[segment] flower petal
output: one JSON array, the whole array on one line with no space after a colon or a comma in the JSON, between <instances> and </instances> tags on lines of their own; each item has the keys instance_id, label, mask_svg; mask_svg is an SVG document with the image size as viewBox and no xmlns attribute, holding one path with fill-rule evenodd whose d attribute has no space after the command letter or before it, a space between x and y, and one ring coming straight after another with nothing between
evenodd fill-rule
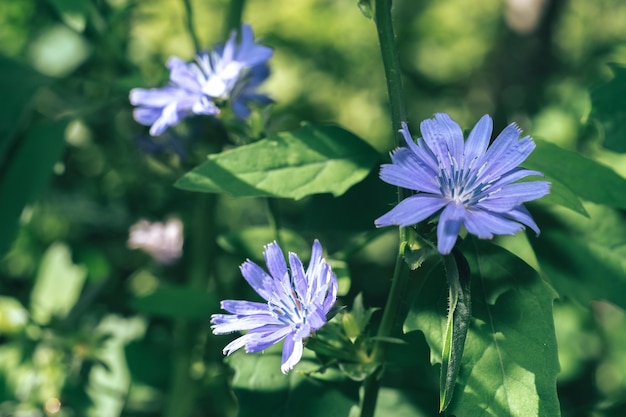
<instances>
[{"instance_id":1,"label":"flower petal","mask_svg":"<svg viewBox=\"0 0 626 417\"><path fill-rule=\"evenodd\" d=\"M282 373L285 374L289 372L300 360L302 356L303 350L303 343L301 339L296 340L293 336L285 338L282 354L281 369Z\"/></svg>"},{"instance_id":2,"label":"flower petal","mask_svg":"<svg viewBox=\"0 0 626 417\"><path fill-rule=\"evenodd\" d=\"M292 329L288 326L269 326L252 330L246 335L251 335L245 346L246 346L246 352L250 353L262 351L277 343L291 333L292 333Z\"/></svg>"},{"instance_id":3,"label":"flower petal","mask_svg":"<svg viewBox=\"0 0 626 417\"><path fill-rule=\"evenodd\" d=\"M436 173L431 170L428 166L420 161L414 153L405 148L398 148L391 156L392 164L383 164L381 167L380 178L387 183L412 190L437 194L441 192L436 180Z\"/></svg>"},{"instance_id":4,"label":"flower petal","mask_svg":"<svg viewBox=\"0 0 626 417\"><path fill-rule=\"evenodd\" d=\"M268 305L264 303L255 302L239 300L223 300L220 304L221 308L226 311L230 313L238 315L259 314L268 313Z\"/></svg>"},{"instance_id":5,"label":"flower petal","mask_svg":"<svg viewBox=\"0 0 626 417\"><path fill-rule=\"evenodd\" d=\"M445 207L440 216L439 223L437 229L437 241L438 251L444 255L450 253L455 244L466 214L466 209L462 204L450 203Z\"/></svg>"},{"instance_id":6,"label":"flower petal","mask_svg":"<svg viewBox=\"0 0 626 417\"><path fill-rule=\"evenodd\" d=\"M469 233L477 236L482 239L489 239L493 238L493 235L500 235L505 234L512 235L520 231L523 227L522 225L514 221L507 219L502 213L494 213L479 209L475 210L468 210L466 215L464 224Z\"/></svg>"},{"instance_id":7,"label":"flower petal","mask_svg":"<svg viewBox=\"0 0 626 417\"><path fill-rule=\"evenodd\" d=\"M543 181L535 181L531 182L527 182L511 184L504 186L497 191L492 193L485 199L479 202L476 207L486 210L501 213L512 210L525 202L534 200L542 197L549 193L550 183Z\"/></svg>"},{"instance_id":8,"label":"flower petal","mask_svg":"<svg viewBox=\"0 0 626 417\"><path fill-rule=\"evenodd\" d=\"M491 117L488 115L484 115L476 124L470 133L466 142L464 152L465 160L464 169L468 169L473 161L483 156L489 144L492 132L493 124Z\"/></svg>"},{"instance_id":9,"label":"flower petal","mask_svg":"<svg viewBox=\"0 0 626 417\"><path fill-rule=\"evenodd\" d=\"M269 324L278 325L282 323L268 311L263 313L257 313L250 315L213 314L211 317L211 328L214 334L227 334L239 331L249 330L261 327Z\"/></svg>"},{"instance_id":10,"label":"flower petal","mask_svg":"<svg viewBox=\"0 0 626 417\"><path fill-rule=\"evenodd\" d=\"M540 231L537 225L532 218L532 217L528 210L522 205L516 208L516 209L504 214L505 216L523 224L531 228L535 233L539 237Z\"/></svg>"},{"instance_id":11,"label":"flower petal","mask_svg":"<svg viewBox=\"0 0 626 417\"><path fill-rule=\"evenodd\" d=\"M281 248L276 241L275 241L265 246L264 257L271 276L275 279L284 279L285 276L288 276L288 272L286 263L284 255Z\"/></svg>"},{"instance_id":12,"label":"flower petal","mask_svg":"<svg viewBox=\"0 0 626 417\"><path fill-rule=\"evenodd\" d=\"M416 194L405 199L399 203L387 213L375 220L376 227L381 227L395 225L406 227L417 223L425 219L429 216L433 214L450 202L441 196L426 194Z\"/></svg>"},{"instance_id":13,"label":"flower petal","mask_svg":"<svg viewBox=\"0 0 626 417\"><path fill-rule=\"evenodd\" d=\"M271 277L260 267L252 261L248 260L239 267L243 276L251 287L262 297L266 300L270 300L271 294L268 289L271 288Z\"/></svg>"}]
</instances>

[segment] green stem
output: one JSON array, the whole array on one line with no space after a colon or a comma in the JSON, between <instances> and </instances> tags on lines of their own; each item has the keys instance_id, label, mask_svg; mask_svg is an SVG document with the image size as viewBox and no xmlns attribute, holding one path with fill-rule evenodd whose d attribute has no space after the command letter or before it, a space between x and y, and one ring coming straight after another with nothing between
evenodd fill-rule
<instances>
[{"instance_id":1,"label":"green stem","mask_svg":"<svg viewBox=\"0 0 626 417\"><path fill-rule=\"evenodd\" d=\"M403 299L407 291L408 277L408 270L404 261L403 254L404 244L401 244L399 252L397 256L391 286L377 334L377 339L374 345L371 356L372 361L381 365L384 365L387 343L382 339L392 336L397 317L403 303ZM379 382L380 372L375 372L367 378L364 384L364 392L360 417L373 417L375 409L379 387Z\"/></svg>"},{"instance_id":2,"label":"green stem","mask_svg":"<svg viewBox=\"0 0 626 417\"><path fill-rule=\"evenodd\" d=\"M281 225L279 211L277 206L278 202L276 199L270 198L266 198L267 209L269 226L273 229L276 241L280 247L284 249L283 243L280 235Z\"/></svg>"},{"instance_id":3,"label":"green stem","mask_svg":"<svg viewBox=\"0 0 626 417\"><path fill-rule=\"evenodd\" d=\"M223 35L224 39L227 39L232 31L235 30L239 32L241 25L242 21L242 17L245 4L245 0L230 0L229 6L223 30Z\"/></svg>"},{"instance_id":4,"label":"green stem","mask_svg":"<svg viewBox=\"0 0 626 417\"><path fill-rule=\"evenodd\" d=\"M406 105L402 86L401 71L395 39L391 14L392 0L375 0L374 6L375 10L374 19L377 30L387 85L392 124L396 146L399 147L403 145L403 141L402 136L399 132L402 122L406 120ZM398 190L398 202L411 195L410 191L399 187ZM406 234L401 231L401 236L405 241Z\"/></svg>"},{"instance_id":5,"label":"green stem","mask_svg":"<svg viewBox=\"0 0 626 417\"><path fill-rule=\"evenodd\" d=\"M198 346L207 342L208 327L206 323L195 320L177 319L174 324L173 337L174 348L172 361L172 375L170 381L170 400L166 405L164 417L188 417L193 415L197 396L198 382L192 378L191 371L192 364L196 360L201 360L203 349L199 350ZM188 230L190 234L189 239L189 271L187 288L197 291L215 290L214 275L211 266L216 253L215 236L216 232L214 223L217 198L212 194L196 194Z\"/></svg>"},{"instance_id":6,"label":"green stem","mask_svg":"<svg viewBox=\"0 0 626 417\"><path fill-rule=\"evenodd\" d=\"M398 131L401 127L401 123L406 120L406 107L403 92L400 67L393 28L391 12L392 0L374 0L374 19L376 24L389 97L392 125L396 146L402 146L402 138ZM378 337L372 351L372 360L380 365L384 364L386 351L386 343L380 339L391 336L406 293L409 273L403 258L404 248L408 239L408 230L400 227L400 244L390 289L377 335ZM363 400L361 406L361 417L374 417L378 393L380 386L380 372L375 372L364 381ZM410 195L411 191L398 187L398 198L399 202Z\"/></svg>"},{"instance_id":7,"label":"green stem","mask_svg":"<svg viewBox=\"0 0 626 417\"><path fill-rule=\"evenodd\" d=\"M200 46L199 39L195 31L193 23L193 16L191 4L190 0L183 0L184 5L186 14L185 19L185 23L190 36L196 53L200 51Z\"/></svg>"}]
</instances>

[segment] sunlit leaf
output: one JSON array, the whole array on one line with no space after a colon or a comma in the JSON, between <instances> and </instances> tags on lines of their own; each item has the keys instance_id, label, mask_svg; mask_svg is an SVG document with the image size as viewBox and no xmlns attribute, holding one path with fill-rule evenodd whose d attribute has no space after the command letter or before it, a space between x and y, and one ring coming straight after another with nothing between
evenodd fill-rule
<instances>
[{"instance_id":1,"label":"sunlit leaf","mask_svg":"<svg viewBox=\"0 0 626 417\"><path fill-rule=\"evenodd\" d=\"M472 273L472 323L467 338L461 366L453 398L448 410L449 414L459 417L511 416L516 417L555 417L560 415L559 404L556 392L556 377L559 369L552 313L552 303L556 293L528 265L503 249L470 238L466 245L470 250L466 250ZM442 269L436 269L427 277L423 288L416 299L404 325L405 332L419 330L423 332L430 347L432 364L441 363L442 342L446 327L447 291Z\"/></svg>"},{"instance_id":2,"label":"sunlit leaf","mask_svg":"<svg viewBox=\"0 0 626 417\"><path fill-rule=\"evenodd\" d=\"M353 134L341 128L332 126L320 126L307 124L297 130L279 133L257 142L210 156L208 161L192 170L177 181L175 185L179 188L191 191L218 193L225 193L237 197L253 197L262 196L300 199L311 194L328 193L338 196L346 192L350 187L364 179L379 159L379 154L368 144Z\"/></svg>"},{"instance_id":3,"label":"sunlit leaf","mask_svg":"<svg viewBox=\"0 0 626 417\"><path fill-rule=\"evenodd\" d=\"M608 149L618 152L626 152L626 102L623 97L626 97L626 67L614 64L610 66L615 75L613 79L606 83L599 86L591 91L592 110L590 116L598 120L604 131L604 146Z\"/></svg>"},{"instance_id":4,"label":"sunlit leaf","mask_svg":"<svg viewBox=\"0 0 626 417\"><path fill-rule=\"evenodd\" d=\"M55 243L48 248L41 262L35 284L32 290L30 308L32 316L38 323L47 324L52 317L65 318L78 299L84 284L87 274L86 267L75 265L72 261L70 249L64 243Z\"/></svg>"}]
</instances>

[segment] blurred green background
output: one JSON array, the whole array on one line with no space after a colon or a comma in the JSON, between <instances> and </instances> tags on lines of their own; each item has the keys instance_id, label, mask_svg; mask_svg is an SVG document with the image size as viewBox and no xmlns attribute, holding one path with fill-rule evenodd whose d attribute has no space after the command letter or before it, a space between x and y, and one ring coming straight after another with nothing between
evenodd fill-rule
<instances>
[{"instance_id":1,"label":"blurred green background","mask_svg":"<svg viewBox=\"0 0 626 417\"><path fill-rule=\"evenodd\" d=\"M237 266L248 256L260 256L260 244L251 252L233 243L232 232L267 224L264 201L201 197L172 188L171 184L212 148L207 134L195 139L189 160L170 153L149 156L137 145L147 130L133 121L127 92L133 87L161 87L168 79L164 63L171 54L190 61L194 53L183 0L4 0L0 14L0 180L20 178L19 186L0 186L0 400L0 416L235 416L238 404L227 386L233 371L222 363L221 348L227 341L207 335L209 315L217 310L217 296L245 296ZM436 112L446 112L466 128L487 112L495 117L495 132L514 120L525 132L603 161L626 177L625 157L601 149L602 131L589 117L589 89L612 77L607 62L626 63L626 2L615 0L429 0L395 0L394 14L409 114L413 127ZM383 154L393 147L384 79L374 24L360 13L355 0L248 0L243 19L275 54L270 62L272 74L262 89L275 100L268 131L294 129L304 120L339 124L361 136ZM559 298L554 308L562 371L559 386L564 416L626 416L626 317L624 311L600 300L587 306ZM294 243L306 253L313 238L318 236L331 254L373 227L373 222L396 197L373 175L338 200L322 195L296 202L279 201L284 224L305 238ZM129 227L140 218L162 221L169 215L181 216L186 225L185 233L207 257L203 270L212 277L195 289L187 241L183 260L170 268L154 264L146 254L126 248ZM395 254L395 233L384 233L349 259L350 295L363 291L368 305L381 305ZM227 0L192 0L192 21L202 46L209 48L223 39ZM423 348L410 363L420 375L402 395L431 398L406 410L406 416L435 415L436 377ZM198 213L215 217L216 243L196 235ZM179 133L192 135L196 127L192 121ZM367 198L373 193L383 196L376 202ZM613 213L623 225L622 215Z\"/></svg>"}]
</instances>

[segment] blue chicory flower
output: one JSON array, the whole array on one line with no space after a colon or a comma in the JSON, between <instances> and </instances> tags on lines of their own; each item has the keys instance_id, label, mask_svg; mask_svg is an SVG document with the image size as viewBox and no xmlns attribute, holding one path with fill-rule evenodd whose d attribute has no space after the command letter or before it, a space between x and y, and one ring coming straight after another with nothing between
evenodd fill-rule
<instances>
[{"instance_id":1,"label":"blue chicory flower","mask_svg":"<svg viewBox=\"0 0 626 417\"><path fill-rule=\"evenodd\" d=\"M249 25L242 25L240 43L236 41L237 33L233 31L226 44L215 47L213 51L199 53L196 57L196 62L188 63L176 57L171 57L166 65L170 70L170 83L166 87L154 89L133 88L129 96L131 104L138 106L134 111L134 118L139 123L150 127L150 134L156 136L162 133L170 126L176 125L183 119L192 115L217 115L220 111L218 105L225 101L229 101L236 115L241 118L246 118L250 112L247 104L254 102L266 103L272 101L267 97L254 91L257 86L269 76L269 70L266 62L274 52L271 48L255 43L252 30Z\"/></svg>"},{"instance_id":2,"label":"blue chicory flower","mask_svg":"<svg viewBox=\"0 0 626 417\"><path fill-rule=\"evenodd\" d=\"M247 333L228 344L223 351L227 356L244 346L247 353L259 352L284 339L282 354L281 371L286 374L300 361L303 351L303 340L327 323L326 316L335 302L337 290L337 279L330 266L322 257L322 246L316 239L312 248L311 260L306 271L297 255L290 252L288 269L282 250L276 242L266 245L264 255L269 274L249 259L240 266L243 276L251 286L266 302L256 302L236 300L225 300L221 302L221 308L232 314L213 314L211 320L213 333L218 335L247 330Z\"/></svg>"},{"instance_id":3,"label":"blue chicory flower","mask_svg":"<svg viewBox=\"0 0 626 417\"><path fill-rule=\"evenodd\" d=\"M415 143L405 122L400 130L408 146L396 149L391 155L392 163L381 166L380 177L384 182L418 192L401 202L386 214L375 220L376 227L395 225L406 227L422 221L440 211L437 229L437 248L442 255L450 253L456 242L460 229L464 225L468 232L482 239L491 239L494 235L513 234L528 226L539 235L539 229L523 203L540 198L549 193L550 182L540 181L516 183L520 179L531 175L544 176L539 172L518 167L530 154L536 146L530 136L519 139L521 131L514 123L507 126L489 147L492 130L492 119L487 115L483 116L474 127L465 143L461 127L446 114L436 114L434 119L424 120L420 126L423 137Z\"/></svg>"}]
</instances>

